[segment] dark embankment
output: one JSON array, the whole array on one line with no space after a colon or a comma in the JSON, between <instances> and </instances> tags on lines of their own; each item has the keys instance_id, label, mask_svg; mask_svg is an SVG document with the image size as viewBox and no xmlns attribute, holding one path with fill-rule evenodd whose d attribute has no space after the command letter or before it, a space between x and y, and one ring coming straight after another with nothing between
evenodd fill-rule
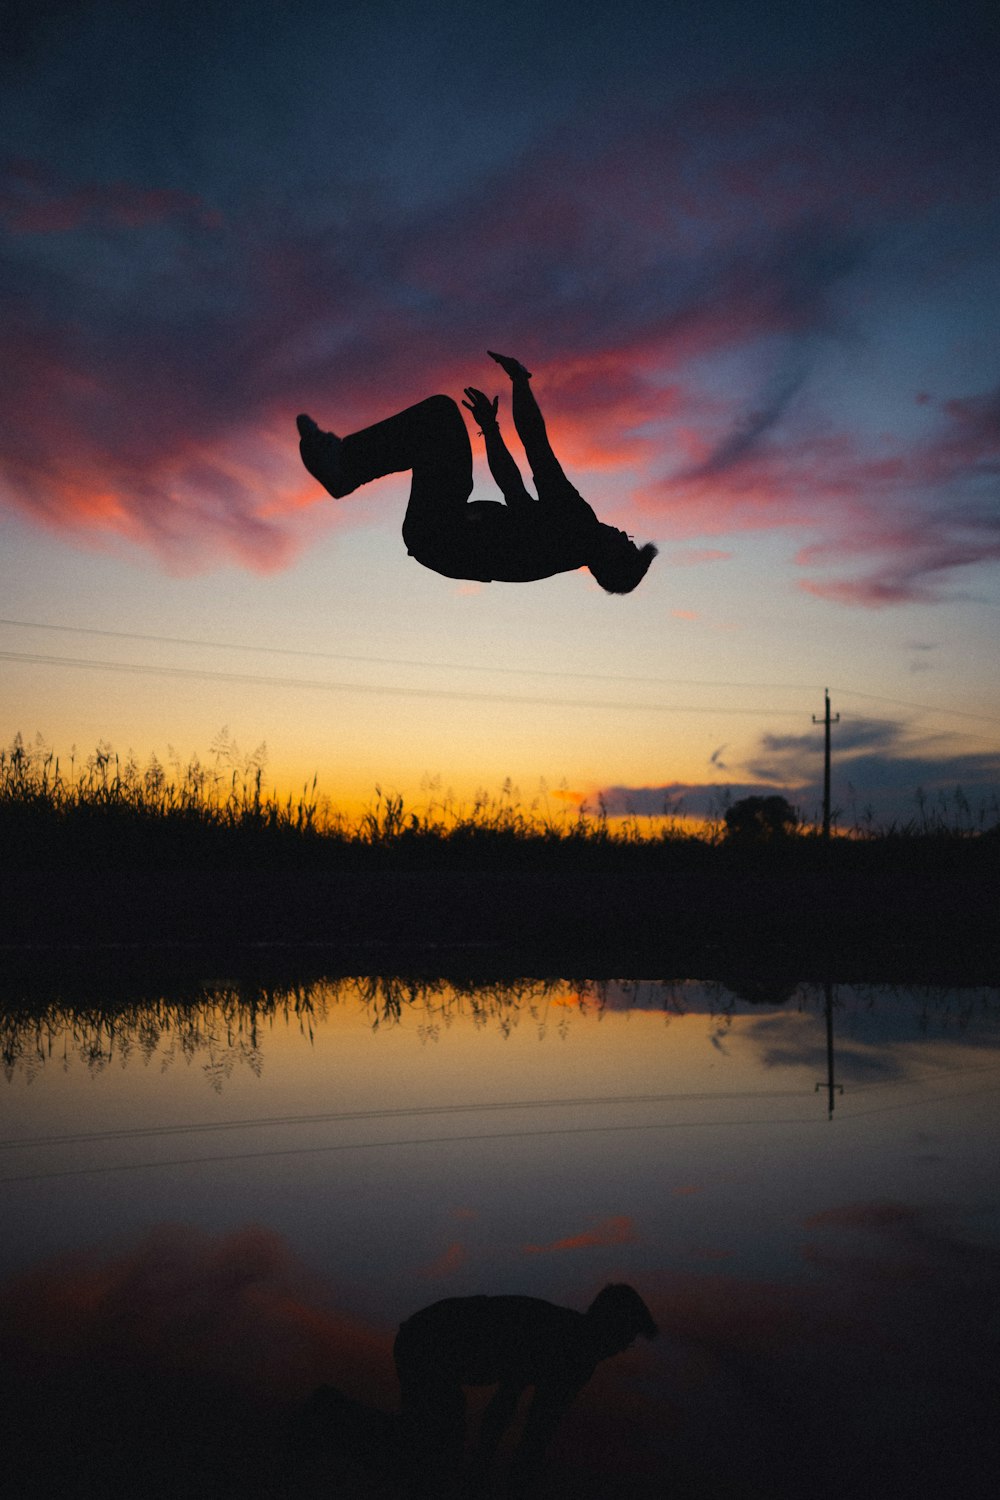
<instances>
[{"instance_id":1,"label":"dark embankment","mask_svg":"<svg viewBox=\"0 0 1000 1500\"><path fill-rule=\"evenodd\" d=\"M995 982L1000 971L1000 825L985 829L957 793L949 824L946 804L904 827L824 839L814 830L800 831L784 798L748 799L730 809L723 824L697 837L678 823L644 837L635 821L613 829L602 814L552 821L521 808L512 796L477 801L471 809L404 810L402 797L384 795L353 825L320 816L312 788L296 803L263 795L260 770L247 782L221 783L196 762L170 781L157 763L144 772L101 749L67 780L50 751L27 749L19 739L0 755L0 935L6 967L87 964L100 952L104 966L202 962L217 972L243 968L240 953L281 952L284 969L304 961L332 972L467 972L470 976L507 975L726 977L738 973L829 981ZM770 802L790 816L764 819Z\"/></svg>"},{"instance_id":2,"label":"dark embankment","mask_svg":"<svg viewBox=\"0 0 1000 1500\"><path fill-rule=\"evenodd\" d=\"M1000 972L1000 840L987 837L951 841L896 840L896 845L795 839L785 848L665 847L572 851L519 848L511 858L444 857L449 851L355 850L348 859L283 859L272 866L215 855L192 862L143 864L119 858L6 865L0 874L0 937L7 965L71 964L101 949L116 965L142 963L157 949L230 964L247 949L297 950L309 967L460 970L469 973L721 977L734 973L769 973L804 979L992 983Z\"/></svg>"}]
</instances>

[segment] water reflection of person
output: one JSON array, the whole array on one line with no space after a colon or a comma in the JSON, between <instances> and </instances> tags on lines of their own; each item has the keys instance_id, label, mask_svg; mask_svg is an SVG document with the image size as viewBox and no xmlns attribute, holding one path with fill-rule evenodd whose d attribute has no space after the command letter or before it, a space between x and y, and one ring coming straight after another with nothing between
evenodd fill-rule
<instances>
[{"instance_id":1,"label":"water reflection of person","mask_svg":"<svg viewBox=\"0 0 1000 1500\"><path fill-rule=\"evenodd\" d=\"M606 1285L584 1313L525 1296L480 1296L444 1299L418 1312L400 1326L393 1350L400 1385L404 1440L411 1464L410 1500L438 1500L458 1493L465 1434L465 1399L462 1386L497 1386L485 1411L466 1495L480 1493L505 1430L512 1422L521 1393L530 1385L534 1393L512 1461L509 1493L512 1500L527 1496L540 1470L546 1446L565 1411L603 1359L626 1350L639 1334L652 1340L658 1332L648 1308L630 1285Z\"/></svg>"}]
</instances>

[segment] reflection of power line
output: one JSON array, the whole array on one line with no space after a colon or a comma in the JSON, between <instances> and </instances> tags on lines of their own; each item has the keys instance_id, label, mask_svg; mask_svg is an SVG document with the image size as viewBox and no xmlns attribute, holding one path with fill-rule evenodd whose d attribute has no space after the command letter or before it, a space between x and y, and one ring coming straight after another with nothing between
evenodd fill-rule
<instances>
[{"instance_id":1,"label":"reflection of power line","mask_svg":"<svg viewBox=\"0 0 1000 1500\"><path fill-rule=\"evenodd\" d=\"M170 1159L159 1161L105 1164L10 1175L0 1179L0 1184L26 1183L85 1176L178 1167L220 1165L228 1163L347 1152L419 1146L473 1145L482 1142L505 1141L687 1129L768 1127L785 1125L806 1126L819 1124L814 1116L790 1117L780 1118L716 1119L701 1121L645 1122L619 1125L560 1127L540 1130L483 1133L474 1135L438 1136L336 1143L329 1145ZM851 1121L881 1114L902 1111L927 1104L926 1097L915 1100L881 1105L871 1109L850 1112ZM994 1095L997 1091L994 1086L938 1096L942 1100L952 1101ZM801 1097L803 1091L794 1091L794 1097ZM766 1094L751 1097L780 1097Z\"/></svg>"},{"instance_id":2,"label":"reflection of power line","mask_svg":"<svg viewBox=\"0 0 1000 1500\"><path fill-rule=\"evenodd\" d=\"M156 1126L94 1132L84 1132L0 1141L0 1150L169 1136L183 1134L204 1134L227 1130L349 1122L379 1119L419 1118L466 1113L488 1113L573 1107L606 1107L647 1104L717 1101L731 1102L762 1098L786 1098L809 1097L806 1090L750 1090L737 1092L707 1092L670 1094L645 1094L484 1102L336 1112Z\"/></svg>"},{"instance_id":3,"label":"reflection of power line","mask_svg":"<svg viewBox=\"0 0 1000 1500\"><path fill-rule=\"evenodd\" d=\"M338 1143L330 1145L171 1159L160 1161L106 1164L0 1177L0 1184L24 1183L73 1177L155 1169L195 1166L377 1149L419 1146L472 1145L487 1142L626 1133L641 1131L716 1128L748 1128L752 1126L813 1125L817 1123L813 1116L767 1119L648 1122L619 1125L564 1127L538 1130L486 1133L471 1135L425 1137Z\"/></svg>"},{"instance_id":4,"label":"reflection of power line","mask_svg":"<svg viewBox=\"0 0 1000 1500\"><path fill-rule=\"evenodd\" d=\"M735 708L728 706L683 705L615 700L546 698L519 695L407 686L333 682L326 680L279 677L142 663L104 661L21 652L0 652L0 660L77 669L96 670L128 675L148 675L179 679L191 679L263 686L382 696L396 696L529 705L541 708L571 708L701 714L771 717L790 716L796 711L785 708Z\"/></svg>"},{"instance_id":5,"label":"reflection of power line","mask_svg":"<svg viewBox=\"0 0 1000 1500\"><path fill-rule=\"evenodd\" d=\"M850 1116L852 1120L867 1118L877 1115L903 1111L919 1107L927 1108L928 1104L947 1101L948 1103L991 1095L996 1095L997 1091L996 1085L970 1090L963 1093L944 1093L933 1096L929 1100L925 1095L918 1099L884 1104L874 1108L852 1111Z\"/></svg>"},{"instance_id":6,"label":"reflection of power line","mask_svg":"<svg viewBox=\"0 0 1000 1500\"><path fill-rule=\"evenodd\" d=\"M884 1089L906 1087L916 1087L929 1082L962 1079L970 1076L1000 1072L1000 1063L995 1062L974 1067L963 1065L950 1067L942 1065L919 1072L892 1078L872 1079L850 1083L852 1095Z\"/></svg>"}]
</instances>

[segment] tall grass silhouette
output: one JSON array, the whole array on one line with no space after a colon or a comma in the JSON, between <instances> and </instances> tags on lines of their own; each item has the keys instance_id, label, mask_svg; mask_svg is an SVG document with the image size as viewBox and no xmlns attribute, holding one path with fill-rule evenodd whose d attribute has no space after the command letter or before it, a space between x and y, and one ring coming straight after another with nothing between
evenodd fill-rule
<instances>
[{"instance_id":1,"label":"tall grass silhouette","mask_svg":"<svg viewBox=\"0 0 1000 1500\"><path fill-rule=\"evenodd\" d=\"M604 852L693 840L675 819L651 834L635 817L611 821L603 807L551 810L542 796L527 808L509 781L495 795L481 791L466 805L449 796L433 797L420 809L407 807L401 795L375 786L372 803L352 819L321 798L315 776L296 797L265 789L263 747L243 760L223 732L213 746L213 760L170 761L169 770L154 754L143 768L131 754L122 759L106 741L79 762L74 753L66 763L42 741L28 746L20 735L0 755L0 830L10 859L35 865L86 860L107 863L242 860L303 863L381 862L387 857L437 859L446 856L490 862L514 857L520 862L554 850ZM702 834L700 842L711 843L718 829Z\"/></svg>"},{"instance_id":2,"label":"tall grass silhouette","mask_svg":"<svg viewBox=\"0 0 1000 1500\"><path fill-rule=\"evenodd\" d=\"M172 755L166 766L154 754L143 767L130 752L124 759L104 740L85 758L63 760L40 739L30 746L19 734L0 754L0 835L8 867L234 864L340 867L402 865L635 867L769 860L857 859L860 846L887 859L960 854L974 844L999 842L1000 812L995 802L974 809L961 791L931 799L916 789L914 816L906 822L877 823L870 809L826 846L817 827L804 822L780 840L763 842L735 836L724 796L715 818L695 826L667 806L660 818L609 817L605 805L551 808L544 793L526 806L509 780L496 793L478 792L468 805L434 795L422 808L407 807L402 796L377 786L369 808L350 819L321 796L315 776L297 795L280 796L264 786L265 746L244 758L224 730L215 739L208 762L194 756L185 765Z\"/></svg>"}]
</instances>

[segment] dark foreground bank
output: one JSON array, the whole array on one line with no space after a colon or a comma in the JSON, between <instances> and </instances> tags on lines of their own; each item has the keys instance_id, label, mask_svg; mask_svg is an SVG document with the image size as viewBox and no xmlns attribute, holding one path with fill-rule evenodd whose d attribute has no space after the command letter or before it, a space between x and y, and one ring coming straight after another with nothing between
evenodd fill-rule
<instances>
[{"instance_id":1,"label":"dark foreground bank","mask_svg":"<svg viewBox=\"0 0 1000 1500\"><path fill-rule=\"evenodd\" d=\"M507 793L468 809L406 810L399 796L383 796L353 825L320 817L314 787L283 803L262 792L261 773L228 787L195 762L171 781L158 765L123 764L103 747L68 778L51 752L25 747L19 737L0 757L0 945L8 955L30 948L69 958L69 950L201 948L222 956L264 946L325 951L325 965L399 972L464 967L471 973L727 976L747 972L823 981L899 979L988 984L997 978L1000 949L1000 824L975 817L958 793L953 807L927 808L907 825L826 838L800 825L782 797L745 799L731 806L717 828L695 835L677 824L646 834L633 819L613 828L602 812L555 822L523 810Z\"/></svg>"},{"instance_id":2,"label":"dark foreground bank","mask_svg":"<svg viewBox=\"0 0 1000 1500\"><path fill-rule=\"evenodd\" d=\"M670 868L549 869L403 868L334 869L258 868L59 868L0 871L0 939L8 964L38 964L44 952L63 965L76 950L123 949L200 949L219 958L262 946L313 952L326 966L421 970L457 967L473 974L696 975L705 979L758 973L816 980L995 982L1000 971L1000 883L996 848L961 848L953 858L846 859L716 859Z\"/></svg>"}]
</instances>

